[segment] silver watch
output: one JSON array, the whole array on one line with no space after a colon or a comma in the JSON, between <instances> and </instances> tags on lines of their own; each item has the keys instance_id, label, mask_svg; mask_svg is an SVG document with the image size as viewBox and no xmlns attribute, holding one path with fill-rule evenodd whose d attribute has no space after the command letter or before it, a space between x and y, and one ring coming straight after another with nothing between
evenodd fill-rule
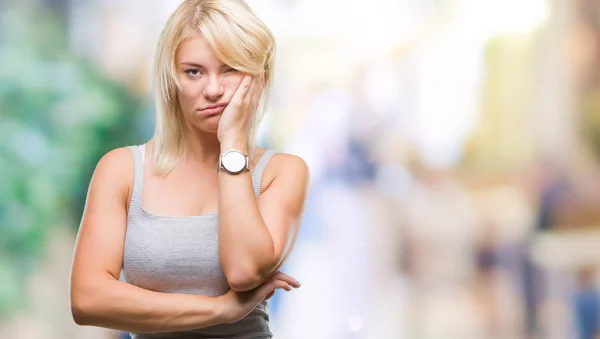
<instances>
[{"instance_id":1,"label":"silver watch","mask_svg":"<svg viewBox=\"0 0 600 339\"><path fill-rule=\"evenodd\" d=\"M226 172L230 174L238 174L244 171L249 169L249 160L248 156L243 153L239 150L235 149L230 149L220 155L218 167L216 172L219 172L221 168Z\"/></svg>"}]
</instances>

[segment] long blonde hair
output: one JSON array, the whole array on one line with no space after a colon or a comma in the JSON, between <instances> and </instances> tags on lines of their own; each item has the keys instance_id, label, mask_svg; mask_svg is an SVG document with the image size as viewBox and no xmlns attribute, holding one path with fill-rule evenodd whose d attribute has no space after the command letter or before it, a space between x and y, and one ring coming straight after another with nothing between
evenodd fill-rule
<instances>
[{"instance_id":1,"label":"long blonde hair","mask_svg":"<svg viewBox=\"0 0 600 339\"><path fill-rule=\"evenodd\" d=\"M216 57L224 64L239 71L257 76L263 84L263 91L258 109L248 127L247 136L248 155L253 156L258 127L266 108L272 85L275 47L275 40L272 33L243 0L184 0L169 18L161 34L158 42L154 67L154 83L156 114L153 158L156 164L156 170L160 173L167 173L180 161L187 151L186 126L177 95L179 85L176 74L175 55L180 44L194 34L200 33L207 41Z\"/></svg>"}]
</instances>

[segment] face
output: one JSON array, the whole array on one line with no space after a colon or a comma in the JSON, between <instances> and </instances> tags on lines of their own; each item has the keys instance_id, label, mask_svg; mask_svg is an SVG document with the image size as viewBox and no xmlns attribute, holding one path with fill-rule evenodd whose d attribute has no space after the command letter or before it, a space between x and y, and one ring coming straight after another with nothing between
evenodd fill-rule
<instances>
[{"instance_id":1,"label":"face","mask_svg":"<svg viewBox=\"0 0 600 339\"><path fill-rule=\"evenodd\" d=\"M216 133L221 114L233 96L243 78L244 74L229 67L219 61L204 38L199 34L180 44L175 57L177 76L181 87L178 92L178 97L185 120L189 125L205 132Z\"/></svg>"}]
</instances>

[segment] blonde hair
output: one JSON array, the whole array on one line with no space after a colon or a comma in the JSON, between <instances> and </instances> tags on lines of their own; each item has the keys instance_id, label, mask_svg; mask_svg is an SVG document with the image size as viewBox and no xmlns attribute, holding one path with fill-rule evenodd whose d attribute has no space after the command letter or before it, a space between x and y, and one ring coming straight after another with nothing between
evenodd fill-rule
<instances>
[{"instance_id":1,"label":"blonde hair","mask_svg":"<svg viewBox=\"0 0 600 339\"><path fill-rule=\"evenodd\" d=\"M247 134L247 145L250 158L254 155L254 149L256 145L257 131L269 98L272 86L275 39L269 29L243 0L184 0L169 18L160 36L157 48L154 69L154 83L156 114L153 157L158 173L167 173L180 161L187 151L186 126L177 95L179 85L176 74L175 56L177 49L181 43L195 34L201 34L206 40L216 57L224 64L241 72L257 76L263 85L263 92L255 115L249 124Z\"/></svg>"}]
</instances>

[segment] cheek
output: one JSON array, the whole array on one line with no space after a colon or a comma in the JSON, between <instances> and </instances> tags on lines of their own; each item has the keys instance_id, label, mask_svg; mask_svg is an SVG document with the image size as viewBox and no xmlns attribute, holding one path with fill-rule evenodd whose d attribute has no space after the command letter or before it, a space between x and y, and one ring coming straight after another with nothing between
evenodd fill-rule
<instances>
[{"instance_id":1,"label":"cheek","mask_svg":"<svg viewBox=\"0 0 600 339\"><path fill-rule=\"evenodd\" d=\"M181 103L182 107L186 107L194 104L200 97L202 92L201 85L199 81L191 81L187 79L180 81L180 87L178 91L178 95L180 103Z\"/></svg>"},{"instance_id":2,"label":"cheek","mask_svg":"<svg viewBox=\"0 0 600 339\"><path fill-rule=\"evenodd\" d=\"M188 97L195 97L201 94L201 81L197 80L192 80L184 78L180 80L180 87L179 91L181 95Z\"/></svg>"}]
</instances>

